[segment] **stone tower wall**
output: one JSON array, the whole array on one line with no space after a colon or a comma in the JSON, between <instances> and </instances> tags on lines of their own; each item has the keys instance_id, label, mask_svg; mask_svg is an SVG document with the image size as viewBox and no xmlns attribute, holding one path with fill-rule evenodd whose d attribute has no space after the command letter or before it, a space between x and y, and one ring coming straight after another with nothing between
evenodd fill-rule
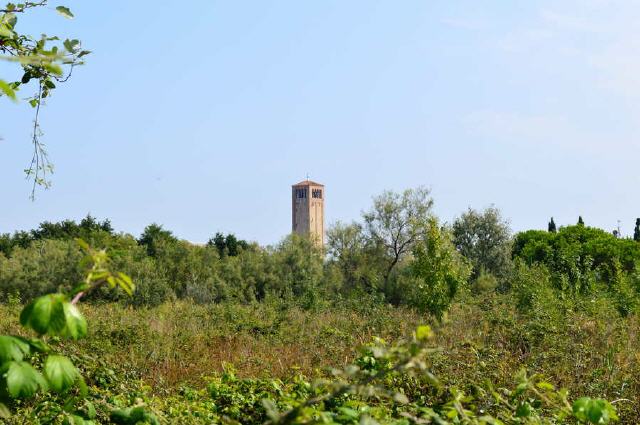
<instances>
[{"instance_id":1,"label":"stone tower wall","mask_svg":"<svg viewBox=\"0 0 640 425\"><path fill-rule=\"evenodd\" d=\"M292 186L292 232L299 234L309 236L314 239L322 246L324 242L324 205L325 193L323 185L308 181Z\"/></svg>"}]
</instances>

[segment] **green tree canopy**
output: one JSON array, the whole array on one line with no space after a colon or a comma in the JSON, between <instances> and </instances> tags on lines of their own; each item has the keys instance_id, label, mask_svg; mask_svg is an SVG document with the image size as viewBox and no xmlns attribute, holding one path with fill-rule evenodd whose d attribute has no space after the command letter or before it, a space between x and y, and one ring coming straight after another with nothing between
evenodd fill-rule
<instances>
[{"instance_id":1,"label":"green tree canopy","mask_svg":"<svg viewBox=\"0 0 640 425\"><path fill-rule=\"evenodd\" d=\"M511 267L510 255L511 249L511 231L508 223L502 216L499 210L494 207L490 207L481 212L470 208L458 218L454 222L452 227L453 241L459 252L470 261L473 266L473 277L477 277L483 269L499 278L507 277Z\"/></svg>"},{"instance_id":2,"label":"green tree canopy","mask_svg":"<svg viewBox=\"0 0 640 425\"><path fill-rule=\"evenodd\" d=\"M430 195L430 190L424 187L419 187L415 189L407 189L401 193L386 191L373 199L373 205L371 209L363 214L364 222L364 230L367 237L381 248L386 253L386 268L383 274L385 284L389 283L389 278L395 267L403 258L413 250L414 246L424 238L432 212L433 200Z\"/></svg>"}]
</instances>

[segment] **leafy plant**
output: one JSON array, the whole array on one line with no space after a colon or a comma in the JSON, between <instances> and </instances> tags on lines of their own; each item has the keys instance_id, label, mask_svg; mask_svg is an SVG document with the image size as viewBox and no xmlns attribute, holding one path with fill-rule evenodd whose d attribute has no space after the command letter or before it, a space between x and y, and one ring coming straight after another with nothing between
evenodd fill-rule
<instances>
[{"instance_id":1,"label":"leafy plant","mask_svg":"<svg viewBox=\"0 0 640 425\"><path fill-rule=\"evenodd\" d=\"M34 124L32 134L33 154L31 164L25 171L28 177L33 179L32 199L34 197L36 185L49 186L48 175L54 170L40 139L42 135L39 124L39 112L44 100L49 97L58 84L66 82L70 77L74 67L83 64L83 57L91 52L82 49L80 41L76 39L66 39L62 41L57 36L48 36L43 33L38 37L20 33L17 27L18 17L33 9L47 6L48 0L37 0L18 3L8 3L0 11L0 60L11 62L21 66L24 73L19 81L6 81L0 78L0 94L17 102L18 96L17 92L32 81L36 82L35 94L27 98L28 102L35 110ZM68 19L73 19L74 15L68 7L60 5L55 8L58 14Z\"/></svg>"},{"instance_id":2,"label":"leafy plant","mask_svg":"<svg viewBox=\"0 0 640 425\"><path fill-rule=\"evenodd\" d=\"M33 338L5 335L0 336L0 415L6 418L10 416L10 406L14 400L32 397L38 393L51 391L65 397L64 410L60 413L68 423L81 424L91 420L93 408L88 409L88 413L80 412L77 405L87 394L87 387L79 370L68 357L55 352L50 342L55 338L77 340L85 336L87 332L87 322L76 305L83 296L105 285L112 288L119 287L131 296L135 286L126 274L112 272L106 250L93 250L82 240L77 241L86 253L81 263L87 268L86 279L70 291L44 295L35 299L25 306L20 315L20 322L23 327L31 330L37 335Z\"/></svg>"}]
</instances>

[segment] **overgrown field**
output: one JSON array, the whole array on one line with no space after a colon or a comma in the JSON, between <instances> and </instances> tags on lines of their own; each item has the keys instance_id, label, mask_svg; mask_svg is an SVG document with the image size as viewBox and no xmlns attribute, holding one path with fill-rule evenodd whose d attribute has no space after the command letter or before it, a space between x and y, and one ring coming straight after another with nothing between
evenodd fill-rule
<instances>
[{"instance_id":1,"label":"overgrown field","mask_svg":"<svg viewBox=\"0 0 640 425\"><path fill-rule=\"evenodd\" d=\"M62 348L83 368L89 383L94 386L97 399L127 406L143 401L157 416L170 422L187 421L206 423L228 416L247 421L241 410L251 408L252 415L266 419L260 400L266 389L256 389L275 378L283 388L300 380L302 375L308 380L327 376L327 367L344 367L360 357L359 349L378 336L390 343L410 334L420 323L434 323L435 338L432 344L441 350L429 354L430 369L447 389L456 388L472 394L487 380L497 387L513 388L520 370L540 374L547 381L569 390L569 397L585 396L602 397L614 401L622 423L635 423L640 414L640 324L636 316L621 318L607 298L594 298L584 303L549 307L541 305L529 313L518 313L512 296L492 293L478 294L465 293L456 301L442 324L410 310L382 304L351 302L307 310L277 302L248 305L198 305L188 302L178 302L145 309L132 309L113 304L83 306L84 311L91 325L88 338L76 344L63 343ZM237 392L256 391L262 395L248 394L213 394L211 384L232 376L264 379L240 385ZM17 306L0 307L2 332L15 333L18 329L6 324L16 322Z\"/></svg>"}]
</instances>

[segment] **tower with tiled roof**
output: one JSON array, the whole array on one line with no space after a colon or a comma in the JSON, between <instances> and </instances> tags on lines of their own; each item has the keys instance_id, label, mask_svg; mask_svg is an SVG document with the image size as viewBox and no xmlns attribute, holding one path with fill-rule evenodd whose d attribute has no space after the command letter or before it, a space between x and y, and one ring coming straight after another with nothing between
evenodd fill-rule
<instances>
[{"instance_id":1,"label":"tower with tiled roof","mask_svg":"<svg viewBox=\"0 0 640 425\"><path fill-rule=\"evenodd\" d=\"M323 246L324 240L324 208L325 190L324 185L312 181L306 180L292 186L292 232L302 235L308 236L321 246Z\"/></svg>"}]
</instances>

